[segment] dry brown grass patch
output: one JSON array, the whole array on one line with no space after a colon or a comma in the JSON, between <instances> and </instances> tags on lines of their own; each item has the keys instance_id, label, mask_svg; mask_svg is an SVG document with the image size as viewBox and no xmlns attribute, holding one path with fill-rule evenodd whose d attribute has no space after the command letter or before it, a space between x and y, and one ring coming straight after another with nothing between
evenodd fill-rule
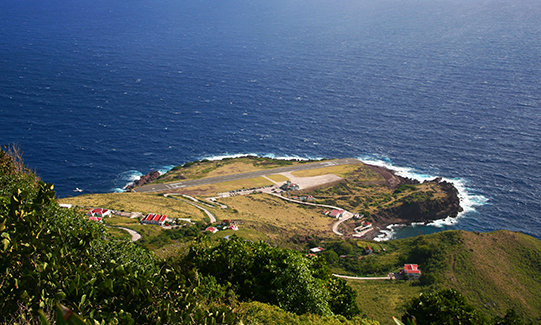
<instances>
[{"instance_id":1,"label":"dry brown grass patch","mask_svg":"<svg viewBox=\"0 0 541 325\"><path fill-rule=\"evenodd\" d=\"M260 225L264 228L267 227L266 234L272 237L272 228L277 228L276 231L284 231L289 233L306 234L317 232L323 235L332 235L331 226L333 220L322 215L323 208L309 207L304 207L297 204L287 202L279 198L265 194L258 194L254 195L239 196L221 199L220 201L237 211L234 218Z\"/></svg>"},{"instance_id":2,"label":"dry brown grass patch","mask_svg":"<svg viewBox=\"0 0 541 325\"><path fill-rule=\"evenodd\" d=\"M187 203L181 201L168 198L154 194L136 193L109 193L103 194L83 195L75 197L59 199L59 203L64 203L88 207L100 207L114 210L134 212L141 212L145 214L151 213L164 214L172 218L190 218L196 220L201 220L205 218L204 213L195 207Z\"/></svg>"}]
</instances>

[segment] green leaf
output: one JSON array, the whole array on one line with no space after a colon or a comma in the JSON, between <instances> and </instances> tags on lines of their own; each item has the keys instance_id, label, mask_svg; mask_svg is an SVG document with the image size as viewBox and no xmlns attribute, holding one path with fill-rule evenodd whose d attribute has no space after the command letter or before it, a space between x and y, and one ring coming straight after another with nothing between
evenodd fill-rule
<instances>
[{"instance_id":1,"label":"green leaf","mask_svg":"<svg viewBox=\"0 0 541 325\"><path fill-rule=\"evenodd\" d=\"M2 242L4 246L3 251L6 251L9 245L10 241L6 238L5 237L2 241Z\"/></svg>"},{"instance_id":2,"label":"green leaf","mask_svg":"<svg viewBox=\"0 0 541 325\"><path fill-rule=\"evenodd\" d=\"M81 300L79 304L79 307L80 309L86 300L87 295L85 293L81 298Z\"/></svg>"},{"instance_id":3,"label":"green leaf","mask_svg":"<svg viewBox=\"0 0 541 325\"><path fill-rule=\"evenodd\" d=\"M66 296L66 294L64 292L60 291L55 294L55 298L58 302L59 301L65 298Z\"/></svg>"},{"instance_id":4,"label":"green leaf","mask_svg":"<svg viewBox=\"0 0 541 325\"><path fill-rule=\"evenodd\" d=\"M43 311L43 310L40 309L38 312L41 322L42 325L50 325L50 323L46 317Z\"/></svg>"}]
</instances>

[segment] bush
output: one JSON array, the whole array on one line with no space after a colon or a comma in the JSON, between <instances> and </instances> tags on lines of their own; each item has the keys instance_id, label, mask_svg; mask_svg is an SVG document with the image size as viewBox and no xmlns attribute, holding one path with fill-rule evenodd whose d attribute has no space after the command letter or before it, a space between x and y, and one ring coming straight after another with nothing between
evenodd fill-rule
<instances>
[{"instance_id":1,"label":"bush","mask_svg":"<svg viewBox=\"0 0 541 325\"><path fill-rule=\"evenodd\" d=\"M215 245L203 240L199 245L193 247L188 256L187 260L195 266L204 274L212 275L223 284L230 283L240 299L245 301L254 300L279 306L285 310L299 314L310 313L321 315L329 315L346 311L348 318L358 311L355 301L355 295L351 296L345 284L336 282L330 275L324 260L318 257L311 259L305 257L298 252L286 249L273 248L263 242L253 243L234 236L228 241L224 240ZM343 306L333 303L331 292L336 299L341 299Z\"/></svg>"}]
</instances>

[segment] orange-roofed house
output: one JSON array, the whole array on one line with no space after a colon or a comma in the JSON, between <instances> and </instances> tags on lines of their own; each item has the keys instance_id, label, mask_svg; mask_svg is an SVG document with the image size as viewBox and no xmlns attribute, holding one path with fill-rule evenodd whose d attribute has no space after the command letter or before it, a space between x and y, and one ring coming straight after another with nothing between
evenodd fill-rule
<instances>
[{"instance_id":1,"label":"orange-roofed house","mask_svg":"<svg viewBox=\"0 0 541 325\"><path fill-rule=\"evenodd\" d=\"M214 233L218 232L218 228L214 227L208 227L204 230L207 231L208 231L214 234Z\"/></svg>"},{"instance_id":2,"label":"orange-roofed house","mask_svg":"<svg viewBox=\"0 0 541 325\"><path fill-rule=\"evenodd\" d=\"M405 264L403 270L399 273L405 277L406 276L411 280L415 279L419 279L421 275L421 271L418 269L418 265L416 264Z\"/></svg>"}]
</instances>

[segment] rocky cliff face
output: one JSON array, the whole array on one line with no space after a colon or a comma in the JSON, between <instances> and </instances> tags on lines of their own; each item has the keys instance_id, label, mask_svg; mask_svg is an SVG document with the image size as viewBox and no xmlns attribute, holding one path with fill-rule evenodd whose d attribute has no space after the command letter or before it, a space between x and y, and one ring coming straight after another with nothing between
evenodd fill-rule
<instances>
[{"instance_id":1,"label":"rocky cliff face","mask_svg":"<svg viewBox=\"0 0 541 325\"><path fill-rule=\"evenodd\" d=\"M391 224L404 224L409 225L413 223L422 222L424 223L449 217L456 217L462 210L457 190L452 183L447 182L440 179L436 179L429 182L437 182L439 187L446 193L446 197L439 199L435 199L428 197L419 198L412 195L404 198L400 205L390 208L381 210L372 216L374 225L383 228ZM408 179L407 183L413 182Z\"/></svg>"},{"instance_id":2,"label":"rocky cliff face","mask_svg":"<svg viewBox=\"0 0 541 325\"><path fill-rule=\"evenodd\" d=\"M141 176L139 180L135 180L132 185L128 185L126 188L127 191L131 191L134 187L142 186L155 180L161 176L161 174L157 171L151 171L151 172L145 175Z\"/></svg>"}]
</instances>

